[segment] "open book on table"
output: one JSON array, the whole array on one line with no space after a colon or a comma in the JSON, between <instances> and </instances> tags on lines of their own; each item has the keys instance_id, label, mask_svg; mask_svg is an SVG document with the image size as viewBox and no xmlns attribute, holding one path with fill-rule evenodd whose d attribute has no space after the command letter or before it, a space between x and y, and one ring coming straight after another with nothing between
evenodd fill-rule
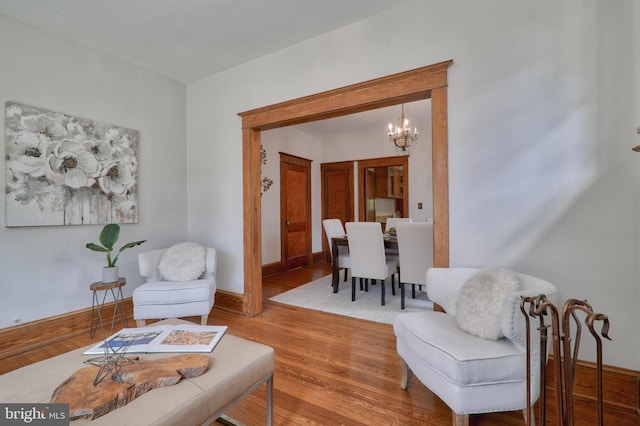
<instances>
[{"instance_id":1,"label":"open book on table","mask_svg":"<svg viewBox=\"0 0 640 426\"><path fill-rule=\"evenodd\" d=\"M83 355L97 355L104 354L108 344L112 349L108 352L121 351L128 353L189 352L211 352L226 332L228 326L204 326L193 324L174 325L151 326L140 328L125 328L121 330L87 350Z\"/></svg>"}]
</instances>

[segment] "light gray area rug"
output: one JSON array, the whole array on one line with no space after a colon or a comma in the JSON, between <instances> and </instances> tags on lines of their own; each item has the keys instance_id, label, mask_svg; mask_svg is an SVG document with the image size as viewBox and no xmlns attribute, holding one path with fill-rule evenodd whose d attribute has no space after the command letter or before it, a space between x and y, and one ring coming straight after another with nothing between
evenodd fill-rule
<instances>
[{"instance_id":1,"label":"light gray area rug","mask_svg":"<svg viewBox=\"0 0 640 426\"><path fill-rule=\"evenodd\" d=\"M381 284L369 285L369 292L361 291L357 282L356 295L356 300L351 302L351 281L350 276L347 282L342 281L341 273L339 292L334 294L331 285L331 274L271 298L268 300L280 303L357 318L378 322L392 324L395 317L398 313L420 311L433 309L433 304L427 297L424 291L418 292L416 287L416 299L411 298L411 287L406 285L405 310L400 309L400 290L396 288L396 295L392 297L390 280L387 280L385 294L386 304L381 306Z\"/></svg>"}]
</instances>

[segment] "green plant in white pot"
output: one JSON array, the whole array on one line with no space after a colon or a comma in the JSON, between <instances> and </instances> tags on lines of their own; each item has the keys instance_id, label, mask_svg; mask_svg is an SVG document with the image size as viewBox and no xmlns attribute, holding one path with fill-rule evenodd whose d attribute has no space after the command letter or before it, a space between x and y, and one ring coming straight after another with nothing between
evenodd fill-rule
<instances>
[{"instance_id":1,"label":"green plant in white pot","mask_svg":"<svg viewBox=\"0 0 640 426\"><path fill-rule=\"evenodd\" d=\"M99 238L101 245L91 242L86 244L86 248L94 251L106 253L107 265L103 269L103 276L102 281L106 283L111 282L116 282L119 278L119 273L116 264L120 254L125 250L142 244L148 240L144 240L127 243L120 248L113 257L112 254L115 245L119 239L120 227L118 224L106 224L99 235Z\"/></svg>"}]
</instances>

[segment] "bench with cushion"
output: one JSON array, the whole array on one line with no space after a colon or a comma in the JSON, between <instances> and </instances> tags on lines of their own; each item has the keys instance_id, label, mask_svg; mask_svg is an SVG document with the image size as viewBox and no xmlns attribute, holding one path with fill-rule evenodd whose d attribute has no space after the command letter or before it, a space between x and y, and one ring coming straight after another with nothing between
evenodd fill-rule
<instances>
[{"instance_id":1,"label":"bench with cushion","mask_svg":"<svg viewBox=\"0 0 640 426\"><path fill-rule=\"evenodd\" d=\"M74 426L90 425L94 426L113 425L158 425L175 426L207 424L214 421L230 408L264 383L267 387L266 398L266 424L271 425L272 397L272 377L274 365L274 350L270 347L226 333L210 355L209 371L200 376L183 380L174 385L153 389L136 398L128 404L94 420L79 419L72 422ZM19 369L0 376L0 401L4 403L48 403L55 389L77 370L87 366L82 362L91 357L81 355L88 348L82 348ZM175 356L175 352L158 354L140 354L142 360L163 358ZM181 320L171 319L158 322L153 325L185 323Z\"/></svg>"},{"instance_id":2,"label":"bench with cushion","mask_svg":"<svg viewBox=\"0 0 640 426\"><path fill-rule=\"evenodd\" d=\"M443 308L445 312L425 311L399 314L395 319L393 326L397 341L397 349L403 369L401 387L406 390L413 374L452 409L453 425L468 425L470 414L527 409L527 354L525 318L520 308L520 296L531 297L543 294L555 299L556 287L546 281L529 275L503 270L494 271L471 268L432 268L427 271L426 286L430 299ZM531 383L530 396L532 405L539 396L540 366L537 329L532 331ZM523 411L526 420L529 413Z\"/></svg>"}]
</instances>

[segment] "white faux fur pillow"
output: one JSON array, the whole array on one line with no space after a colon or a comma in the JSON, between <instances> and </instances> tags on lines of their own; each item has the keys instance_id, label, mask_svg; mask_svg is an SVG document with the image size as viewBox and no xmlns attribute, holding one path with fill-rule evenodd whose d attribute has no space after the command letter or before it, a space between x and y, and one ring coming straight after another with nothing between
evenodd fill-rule
<instances>
[{"instance_id":1,"label":"white faux fur pillow","mask_svg":"<svg viewBox=\"0 0 640 426\"><path fill-rule=\"evenodd\" d=\"M508 294L521 288L520 280L513 272L505 269L490 269L480 271L468 279L459 293L456 303L456 318L459 328L471 334L481 338L496 340L504 336L501 327L501 319L503 302Z\"/></svg>"},{"instance_id":2,"label":"white faux fur pillow","mask_svg":"<svg viewBox=\"0 0 640 426\"><path fill-rule=\"evenodd\" d=\"M173 245L166 250L161 256L158 265L158 270L163 278L168 281L189 281L198 279L204 272L206 268L206 249L198 244L186 242Z\"/></svg>"}]
</instances>

